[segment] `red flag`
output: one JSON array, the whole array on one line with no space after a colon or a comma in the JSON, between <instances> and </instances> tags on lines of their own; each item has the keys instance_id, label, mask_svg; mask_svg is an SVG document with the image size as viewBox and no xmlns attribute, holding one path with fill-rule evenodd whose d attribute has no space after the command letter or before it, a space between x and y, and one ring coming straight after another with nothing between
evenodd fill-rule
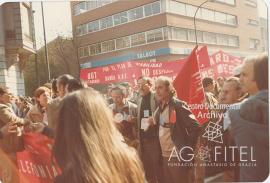
<instances>
[{"instance_id":1,"label":"red flag","mask_svg":"<svg viewBox=\"0 0 270 183\"><path fill-rule=\"evenodd\" d=\"M197 53L198 57L196 58L198 58L199 68L202 69L209 68L211 66L210 62L210 58L208 54L208 51L207 46L205 46L201 48Z\"/></svg>"},{"instance_id":2,"label":"red flag","mask_svg":"<svg viewBox=\"0 0 270 183\"><path fill-rule=\"evenodd\" d=\"M209 120L203 115L208 113L208 112L207 108L205 108L205 98L204 91L202 85L202 81L199 69L196 51L197 50L197 46L196 46L188 58L182 69L177 76L174 81L174 86L177 92L178 98L186 102L191 106L192 106L191 110L193 114L194 114L196 118L201 124L206 122Z\"/></svg>"}]
</instances>

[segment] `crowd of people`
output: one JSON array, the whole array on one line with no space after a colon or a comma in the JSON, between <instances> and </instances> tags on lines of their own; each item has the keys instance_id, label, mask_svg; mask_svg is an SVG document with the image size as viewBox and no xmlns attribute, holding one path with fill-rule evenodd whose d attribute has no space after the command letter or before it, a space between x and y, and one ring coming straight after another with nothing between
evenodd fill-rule
<instances>
[{"instance_id":1,"label":"crowd of people","mask_svg":"<svg viewBox=\"0 0 270 183\"><path fill-rule=\"evenodd\" d=\"M197 157L191 159L191 154L197 152L202 145L207 145L210 149L214 149L216 144L205 139L202 135L207 127L208 123L201 125L191 111L187 103L178 99L171 78L164 76L159 76L154 82L151 78L144 76L138 78L137 86L132 88L129 83L121 83L110 85L105 96L92 88L88 87L84 81L75 78L68 74L62 75L50 83L37 88L34 93L32 98L12 95L8 88L0 87L0 148L15 165L16 163L16 152L23 151L23 134L29 132L40 133L54 140L52 154L61 170L61 174L55 178L55 183L146 183L184 183L203 182L206 177L222 173L222 182L237 182L262 181L267 178L269 171L269 155L268 72L268 56L264 54L259 56L246 59L241 69L233 76L228 78L220 77L216 80L209 77L203 78L202 83L205 94L206 102L210 106L217 106L221 104L232 106L225 109L208 109L217 113L223 114L222 117L211 117L210 121L223 126L222 134L224 138L223 147L233 145L238 147L238 151L244 146L253 148L252 156L256 161L256 167L241 166L217 168L198 166L186 166L186 164L194 165L198 163L204 163ZM15 182L19 179L13 174L8 182ZM235 153L236 161L240 162L241 158ZM229 157L225 161L232 161ZM186 162L185 166L179 163Z\"/></svg>"}]
</instances>

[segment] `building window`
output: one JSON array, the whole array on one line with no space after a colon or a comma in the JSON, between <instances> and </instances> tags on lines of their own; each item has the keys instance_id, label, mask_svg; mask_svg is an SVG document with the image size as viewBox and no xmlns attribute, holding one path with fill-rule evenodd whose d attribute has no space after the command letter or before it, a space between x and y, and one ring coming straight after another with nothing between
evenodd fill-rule
<instances>
[{"instance_id":1,"label":"building window","mask_svg":"<svg viewBox=\"0 0 270 183\"><path fill-rule=\"evenodd\" d=\"M227 18L227 24L230 25L237 25L237 20L236 16L227 14L226 16Z\"/></svg>"},{"instance_id":2,"label":"building window","mask_svg":"<svg viewBox=\"0 0 270 183\"><path fill-rule=\"evenodd\" d=\"M29 41L32 41L32 19L30 8L29 8L23 4L21 11L21 12L23 18L21 22L22 22L22 28L23 38Z\"/></svg>"},{"instance_id":3,"label":"building window","mask_svg":"<svg viewBox=\"0 0 270 183\"><path fill-rule=\"evenodd\" d=\"M186 15L190 17L194 17L195 13L197 9L197 7L190 5L186 4ZM200 8L197 13L196 17L199 18L201 18L201 8Z\"/></svg>"},{"instance_id":4,"label":"building window","mask_svg":"<svg viewBox=\"0 0 270 183\"><path fill-rule=\"evenodd\" d=\"M86 2L82 2L77 4L74 6L74 15L78 15L87 11L86 6Z\"/></svg>"},{"instance_id":5,"label":"building window","mask_svg":"<svg viewBox=\"0 0 270 183\"><path fill-rule=\"evenodd\" d=\"M128 36L126 37L124 37L116 39L116 49L118 49L129 48L130 46L130 37Z\"/></svg>"},{"instance_id":6,"label":"building window","mask_svg":"<svg viewBox=\"0 0 270 183\"><path fill-rule=\"evenodd\" d=\"M88 33L98 31L99 29L99 21L98 20L93 22L88 23Z\"/></svg>"},{"instance_id":7,"label":"building window","mask_svg":"<svg viewBox=\"0 0 270 183\"><path fill-rule=\"evenodd\" d=\"M255 49L256 51L259 47L260 41L258 39L254 39L250 38L249 43L249 48L251 49Z\"/></svg>"},{"instance_id":8,"label":"building window","mask_svg":"<svg viewBox=\"0 0 270 183\"><path fill-rule=\"evenodd\" d=\"M80 58L89 56L89 50L88 46L83 47L79 48L78 53L79 51L79 56Z\"/></svg>"},{"instance_id":9,"label":"building window","mask_svg":"<svg viewBox=\"0 0 270 183\"><path fill-rule=\"evenodd\" d=\"M202 18L205 19L203 20L214 21L215 17L214 11L213 11L206 9L202 9Z\"/></svg>"},{"instance_id":10,"label":"building window","mask_svg":"<svg viewBox=\"0 0 270 183\"><path fill-rule=\"evenodd\" d=\"M203 32L203 39L204 43L213 44L217 44L217 39L216 34L208 32Z\"/></svg>"},{"instance_id":11,"label":"building window","mask_svg":"<svg viewBox=\"0 0 270 183\"><path fill-rule=\"evenodd\" d=\"M170 4L170 10L173 14L174 13L182 15L186 15L186 5L183 3L178 2L174 1L171 1Z\"/></svg>"},{"instance_id":12,"label":"building window","mask_svg":"<svg viewBox=\"0 0 270 183\"><path fill-rule=\"evenodd\" d=\"M187 41L188 39L187 30L180 28L173 28L172 31L172 39L183 41Z\"/></svg>"},{"instance_id":13,"label":"building window","mask_svg":"<svg viewBox=\"0 0 270 183\"><path fill-rule=\"evenodd\" d=\"M197 11L196 18L209 21L225 24L230 25L237 25L237 18L235 15L231 15L226 13L216 11L204 8L201 8ZM196 11L198 7L196 6L175 1L170 1L170 12L190 17L194 17Z\"/></svg>"},{"instance_id":14,"label":"building window","mask_svg":"<svg viewBox=\"0 0 270 183\"><path fill-rule=\"evenodd\" d=\"M106 41L101 43L101 49L102 53L114 51L115 49L115 40L109 40L111 41Z\"/></svg>"},{"instance_id":15,"label":"building window","mask_svg":"<svg viewBox=\"0 0 270 183\"><path fill-rule=\"evenodd\" d=\"M228 46L237 47L239 47L239 38L235 36L228 36Z\"/></svg>"},{"instance_id":16,"label":"building window","mask_svg":"<svg viewBox=\"0 0 270 183\"><path fill-rule=\"evenodd\" d=\"M105 18L104 18L100 20L100 28L103 29L108 28L113 26L113 23L112 16L110 16Z\"/></svg>"},{"instance_id":17,"label":"building window","mask_svg":"<svg viewBox=\"0 0 270 183\"><path fill-rule=\"evenodd\" d=\"M215 2L218 2L230 5L235 5L235 0L215 0Z\"/></svg>"},{"instance_id":18,"label":"building window","mask_svg":"<svg viewBox=\"0 0 270 183\"><path fill-rule=\"evenodd\" d=\"M82 47L78 49L78 53L80 58L84 57L84 54L83 47Z\"/></svg>"},{"instance_id":19,"label":"building window","mask_svg":"<svg viewBox=\"0 0 270 183\"><path fill-rule=\"evenodd\" d=\"M156 2L155 2L151 4L145 5L144 8L144 13L145 17L146 17L160 13L160 2L158 1Z\"/></svg>"},{"instance_id":20,"label":"building window","mask_svg":"<svg viewBox=\"0 0 270 183\"><path fill-rule=\"evenodd\" d=\"M248 23L249 25L258 26L259 25L259 21L251 19L248 19Z\"/></svg>"},{"instance_id":21,"label":"building window","mask_svg":"<svg viewBox=\"0 0 270 183\"><path fill-rule=\"evenodd\" d=\"M196 41L195 32L194 30L188 30L188 41L191 42L195 42ZM197 40L199 43L203 43L203 35L201 31L196 31L197 36Z\"/></svg>"},{"instance_id":22,"label":"building window","mask_svg":"<svg viewBox=\"0 0 270 183\"><path fill-rule=\"evenodd\" d=\"M127 12L124 12L117 14L113 16L114 22L114 24L115 26L121 24L128 22L128 19Z\"/></svg>"},{"instance_id":23,"label":"building window","mask_svg":"<svg viewBox=\"0 0 270 183\"><path fill-rule=\"evenodd\" d=\"M97 31L119 25L132 21L142 18L155 15L161 13L161 5L160 1L155 1L157 2L152 3L133 9L116 14L109 17L104 18L91 22L86 23L86 25L88 29L88 33L94 32ZM82 25L80 25L76 27L76 35L79 36L86 34L84 33L80 30Z\"/></svg>"},{"instance_id":24,"label":"building window","mask_svg":"<svg viewBox=\"0 0 270 183\"><path fill-rule=\"evenodd\" d=\"M152 3L152 13L153 15L157 14L161 12L161 8L160 4L161 6L160 1L155 1L157 2Z\"/></svg>"},{"instance_id":25,"label":"building window","mask_svg":"<svg viewBox=\"0 0 270 183\"><path fill-rule=\"evenodd\" d=\"M147 43L155 42L158 41L163 40L163 36L162 29L158 29L154 30L146 32L147 39Z\"/></svg>"},{"instance_id":26,"label":"building window","mask_svg":"<svg viewBox=\"0 0 270 183\"><path fill-rule=\"evenodd\" d=\"M127 36L118 38L100 43L93 44L88 46L82 47L78 49L80 58L85 57L91 55L96 55L101 53L105 53L137 46L164 40L173 40L189 42L195 42L195 31L191 29L182 28L178 27L163 27L160 28ZM235 47L239 47L239 37L237 36L222 34L210 32L206 32L198 30L197 35L198 42L203 43L213 44L223 46ZM251 48L253 49L258 48L258 44L259 40L255 39L250 39Z\"/></svg>"},{"instance_id":27,"label":"building window","mask_svg":"<svg viewBox=\"0 0 270 183\"><path fill-rule=\"evenodd\" d=\"M74 6L74 14L75 16L88 11L101 7L110 3L114 2L116 0L93 0L89 1L84 1L79 3L75 5Z\"/></svg>"},{"instance_id":28,"label":"building window","mask_svg":"<svg viewBox=\"0 0 270 183\"><path fill-rule=\"evenodd\" d=\"M136 34L131 36L131 46L135 46L145 44L146 42L145 35L144 31L143 33Z\"/></svg>"},{"instance_id":29,"label":"building window","mask_svg":"<svg viewBox=\"0 0 270 183\"><path fill-rule=\"evenodd\" d=\"M83 35L87 34L87 27L84 23L83 25L79 25L76 29L78 35Z\"/></svg>"},{"instance_id":30,"label":"building window","mask_svg":"<svg viewBox=\"0 0 270 183\"><path fill-rule=\"evenodd\" d=\"M95 55L101 53L101 45L99 42L98 44L90 45L89 47L90 51L90 55Z\"/></svg>"},{"instance_id":31,"label":"building window","mask_svg":"<svg viewBox=\"0 0 270 183\"><path fill-rule=\"evenodd\" d=\"M256 8L257 6L257 1L255 0L246 0L245 3L247 6L254 7Z\"/></svg>"},{"instance_id":32,"label":"building window","mask_svg":"<svg viewBox=\"0 0 270 183\"><path fill-rule=\"evenodd\" d=\"M215 12L215 20L216 22L226 24L227 22L226 14L218 12Z\"/></svg>"},{"instance_id":33,"label":"building window","mask_svg":"<svg viewBox=\"0 0 270 183\"><path fill-rule=\"evenodd\" d=\"M217 45L222 45L227 46L229 41L229 39L227 35L225 35L219 34L221 35L217 35Z\"/></svg>"},{"instance_id":34,"label":"building window","mask_svg":"<svg viewBox=\"0 0 270 183\"><path fill-rule=\"evenodd\" d=\"M142 18L143 18L143 7L138 7L140 8L133 9L128 11L129 19L131 21L136 20Z\"/></svg>"}]
</instances>

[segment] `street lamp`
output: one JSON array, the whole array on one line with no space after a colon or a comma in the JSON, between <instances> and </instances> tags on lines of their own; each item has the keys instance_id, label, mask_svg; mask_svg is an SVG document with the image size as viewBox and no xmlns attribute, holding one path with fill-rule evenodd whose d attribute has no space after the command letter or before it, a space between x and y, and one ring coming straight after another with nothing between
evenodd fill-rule
<instances>
[{"instance_id":1,"label":"street lamp","mask_svg":"<svg viewBox=\"0 0 270 183\"><path fill-rule=\"evenodd\" d=\"M47 66L48 74L48 81L50 82L51 79L50 66L48 59L47 43L46 38L46 34L45 25L44 16L43 5L43 1L41 1L42 18L43 26L44 39L45 51L45 58Z\"/></svg>"},{"instance_id":2,"label":"street lamp","mask_svg":"<svg viewBox=\"0 0 270 183\"><path fill-rule=\"evenodd\" d=\"M198 6L196 10L193 19L194 17L194 27L195 33L196 47L198 45L197 34L196 21L196 17L197 13L201 7L205 4L209 2L215 2L215 0L207 0L205 1Z\"/></svg>"}]
</instances>

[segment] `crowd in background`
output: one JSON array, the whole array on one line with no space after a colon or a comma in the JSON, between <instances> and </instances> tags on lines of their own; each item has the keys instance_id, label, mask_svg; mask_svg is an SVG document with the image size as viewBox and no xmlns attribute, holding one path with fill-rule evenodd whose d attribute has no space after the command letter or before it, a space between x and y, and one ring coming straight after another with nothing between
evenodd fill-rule
<instances>
[{"instance_id":1,"label":"crowd in background","mask_svg":"<svg viewBox=\"0 0 270 183\"><path fill-rule=\"evenodd\" d=\"M268 110L269 106L268 99L268 56L264 54L256 57L247 58L240 70L236 71L235 76L227 78L220 77L216 80L209 77L203 78L202 83L207 103L214 106L224 104L239 106L239 109L232 108L222 109L208 109L217 113L224 114L220 117L214 117L209 120L222 126L222 132L224 140L223 147L233 145L238 147L245 146L254 148L253 156L257 161L257 167L249 167L241 166L217 168L185 166L175 166L180 159L170 157L173 151L182 149L187 146L191 147L195 153L203 144L213 149L217 145L202 137L207 124L201 125L196 119L185 102L178 99L172 82L170 78L163 76L158 77L155 81L148 77L143 76L139 78L136 86L131 86L128 82L109 85L107 94L101 94L97 91L87 86L85 82L66 74L36 89L32 97L14 96L10 92L8 88L0 87L0 147L15 164L16 160L16 152L23 150L22 134L29 132L41 133L55 140L53 154L62 172L61 176L56 177L55 182L60 183L120 182L125 183L174 183L203 182L204 178L222 173L224 182L246 181L263 181L269 174L269 117ZM185 160L189 159L190 149L185 149L181 156ZM189 163L202 163L199 158L187 161ZM16 182L17 178L13 176L11 182ZM236 161L241 161L235 152ZM227 161L232 161L229 157Z\"/></svg>"}]
</instances>

